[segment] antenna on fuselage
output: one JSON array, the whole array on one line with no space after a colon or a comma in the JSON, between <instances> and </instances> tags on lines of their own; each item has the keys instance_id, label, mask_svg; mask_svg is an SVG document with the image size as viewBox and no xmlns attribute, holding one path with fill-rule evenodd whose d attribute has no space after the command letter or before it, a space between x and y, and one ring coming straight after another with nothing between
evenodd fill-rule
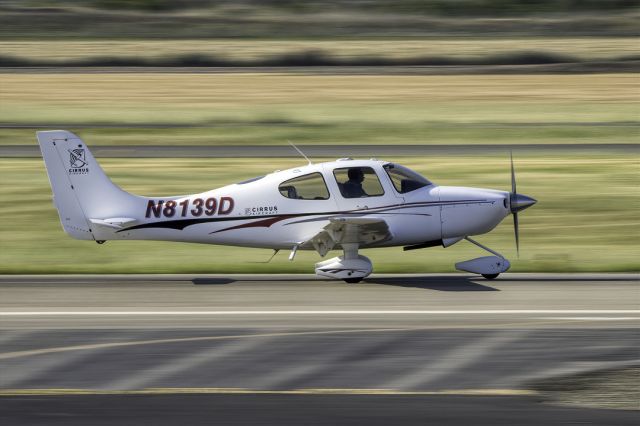
<instances>
[{"instance_id":1,"label":"antenna on fuselage","mask_svg":"<svg viewBox=\"0 0 640 426\"><path fill-rule=\"evenodd\" d=\"M312 165L312 161L295 145L289 140L286 141L300 154L308 161L309 165Z\"/></svg>"}]
</instances>

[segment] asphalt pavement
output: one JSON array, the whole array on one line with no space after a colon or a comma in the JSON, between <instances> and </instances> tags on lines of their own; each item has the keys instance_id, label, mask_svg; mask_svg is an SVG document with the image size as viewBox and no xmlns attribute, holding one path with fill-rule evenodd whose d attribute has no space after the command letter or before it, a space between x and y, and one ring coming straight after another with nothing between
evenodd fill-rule
<instances>
[{"instance_id":1,"label":"asphalt pavement","mask_svg":"<svg viewBox=\"0 0 640 426\"><path fill-rule=\"evenodd\" d=\"M637 274L504 274L494 282L463 274L433 275L374 276L359 284L352 285L306 275L18 276L0 276L0 421L4 424L174 424L181 419L188 424L401 424L576 424L635 424L640 419L632 401L624 409L612 410L586 401L582 406L561 406L551 393L541 392L538 383L604 371L626 371L640 366L640 287Z\"/></svg>"}]
</instances>

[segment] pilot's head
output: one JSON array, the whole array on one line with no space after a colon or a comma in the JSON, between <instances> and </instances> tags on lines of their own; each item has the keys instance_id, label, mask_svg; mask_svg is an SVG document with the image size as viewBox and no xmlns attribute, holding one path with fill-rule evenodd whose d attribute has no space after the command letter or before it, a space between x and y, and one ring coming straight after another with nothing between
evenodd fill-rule
<instances>
[{"instance_id":1,"label":"pilot's head","mask_svg":"<svg viewBox=\"0 0 640 426\"><path fill-rule=\"evenodd\" d=\"M348 177L350 181L354 181L360 183L364 180L364 175L363 171L359 168L352 168L348 169Z\"/></svg>"}]
</instances>

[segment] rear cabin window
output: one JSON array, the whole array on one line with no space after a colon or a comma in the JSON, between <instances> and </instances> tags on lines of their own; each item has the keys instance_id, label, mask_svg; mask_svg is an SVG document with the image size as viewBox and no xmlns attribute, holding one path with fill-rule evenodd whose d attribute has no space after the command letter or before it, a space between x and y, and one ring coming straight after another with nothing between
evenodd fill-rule
<instances>
[{"instance_id":1,"label":"rear cabin window","mask_svg":"<svg viewBox=\"0 0 640 426\"><path fill-rule=\"evenodd\" d=\"M385 193L378 177L372 168L368 167L351 167L336 169L333 172L341 193L344 198L358 198L380 196Z\"/></svg>"},{"instance_id":2,"label":"rear cabin window","mask_svg":"<svg viewBox=\"0 0 640 426\"><path fill-rule=\"evenodd\" d=\"M323 177L320 173L313 173L294 178L281 183L278 188L280 193L287 198L305 200L325 200L329 199L329 192Z\"/></svg>"}]
</instances>

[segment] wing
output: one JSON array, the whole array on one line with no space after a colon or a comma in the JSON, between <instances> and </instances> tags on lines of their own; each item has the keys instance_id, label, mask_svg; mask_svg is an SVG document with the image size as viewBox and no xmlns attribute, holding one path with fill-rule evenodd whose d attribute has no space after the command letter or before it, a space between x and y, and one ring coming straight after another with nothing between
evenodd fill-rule
<instances>
[{"instance_id":1,"label":"wing","mask_svg":"<svg viewBox=\"0 0 640 426\"><path fill-rule=\"evenodd\" d=\"M361 247L371 246L391 239L392 235L385 220L381 218L371 217L335 217L330 219L330 223L315 235L300 244L300 248L313 248L323 257L336 246L345 243L356 243Z\"/></svg>"}]
</instances>

